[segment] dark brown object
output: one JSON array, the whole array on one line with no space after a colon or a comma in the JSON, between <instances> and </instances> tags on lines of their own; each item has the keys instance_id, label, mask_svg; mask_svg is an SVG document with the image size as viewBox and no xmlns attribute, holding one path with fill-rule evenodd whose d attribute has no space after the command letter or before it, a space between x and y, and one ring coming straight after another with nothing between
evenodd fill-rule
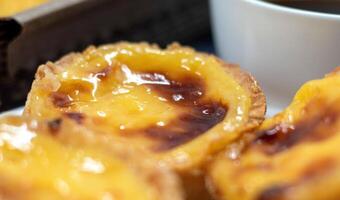
<instances>
[{"instance_id":1,"label":"dark brown object","mask_svg":"<svg viewBox=\"0 0 340 200\"><path fill-rule=\"evenodd\" d=\"M321 112L311 116L303 121L299 122L293 126L286 126L283 124L277 125L272 128L268 130L261 131L255 134L259 135L250 146L251 147L259 148L260 149L269 155L273 155L279 153L288 149L300 143L305 142L316 142L321 141L330 137L336 134L336 130L331 129L340 117L338 111L335 106L324 109L322 112Z\"/></svg>"},{"instance_id":2,"label":"dark brown object","mask_svg":"<svg viewBox=\"0 0 340 200\"><path fill-rule=\"evenodd\" d=\"M50 96L51 99L54 106L61 108L70 106L72 102L71 98L66 94L61 93L57 92L53 92Z\"/></svg>"},{"instance_id":3,"label":"dark brown object","mask_svg":"<svg viewBox=\"0 0 340 200\"><path fill-rule=\"evenodd\" d=\"M284 194L288 188L287 186L273 186L263 191L257 199L260 200L284 200Z\"/></svg>"},{"instance_id":4,"label":"dark brown object","mask_svg":"<svg viewBox=\"0 0 340 200\"><path fill-rule=\"evenodd\" d=\"M0 19L0 111L15 107L23 104L32 81L35 71L39 64L44 63L48 60L53 60L68 52L84 49L87 45L106 43L121 40L139 41L144 40L151 42L156 42L162 45L175 41L185 43L205 35L209 33L209 25L208 2L204 0L166 0L162 1L152 0L129 0L125 1L111 0L77 0L73 1L63 0L58 0L49 3L35 9L24 12L7 19Z\"/></svg>"},{"instance_id":5,"label":"dark brown object","mask_svg":"<svg viewBox=\"0 0 340 200\"><path fill-rule=\"evenodd\" d=\"M282 6L289 7L297 9L312 11L325 13L334 14L340 14L340 1L338 0L268 0L268 1Z\"/></svg>"},{"instance_id":6,"label":"dark brown object","mask_svg":"<svg viewBox=\"0 0 340 200\"><path fill-rule=\"evenodd\" d=\"M49 121L47 124L50 132L55 135L56 134L58 133L61 127L62 120L60 119L54 119L56 120Z\"/></svg>"},{"instance_id":7,"label":"dark brown object","mask_svg":"<svg viewBox=\"0 0 340 200\"><path fill-rule=\"evenodd\" d=\"M72 112L70 113L65 113L65 115L69 118L73 120L79 124L83 124L82 123L85 118L85 115L81 113Z\"/></svg>"}]
</instances>

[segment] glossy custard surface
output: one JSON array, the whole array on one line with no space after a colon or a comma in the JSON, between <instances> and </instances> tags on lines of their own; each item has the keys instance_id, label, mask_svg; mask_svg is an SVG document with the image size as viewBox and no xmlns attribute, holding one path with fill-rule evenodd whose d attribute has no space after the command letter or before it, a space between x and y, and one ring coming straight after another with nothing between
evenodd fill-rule
<instances>
[{"instance_id":1,"label":"glossy custard surface","mask_svg":"<svg viewBox=\"0 0 340 200\"><path fill-rule=\"evenodd\" d=\"M6 17L11 16L23 11L36 7L45 3L49 1L50 0L0 0L0 17Z\"/></svg>"},{"instance_id":2,"label":"glossy custard surface","mask_svg":"<svg viewBox=\"0 0 340 200\"><path fill-rule=\"evenodd\" d=\"M0 196L5 199L25 199L29 200L46 199L96 199L100 200L107 199L143 199L147 200L154 199L161 199L156 194L156 186L150 186L149 183L142 179L141 175L131 169L131 166L113 154L104 153L95 148L85 144L79 145L72 145L58 140L56 135L51 130L42 129L37 121L33 120L23 120L19 118L8 118L6 119L0 119L0 173L1 180L0 187ZM50 124L50 129L57 125ZM79 139L73 143L78 143L81 139Z\"/></svg>"},{"instance_id":3,"label":"glossy custard surface","mask_svg":"<svg viewBox=\"0 0 340 200\"><path fill-rule=\"evenodd\" d=\"M249 120L249 113L253 102L248 91L240 85L223 64L214 57L196 52L191 49L175 46L163 50L146 44L138 44L121 43L114 45L107 45L97 48L91 47L81 54L71 54L55 64L50 63L37 72L38 80L33 86L26 109L26 114L42 118L55 117L63 113L80 113L83 117L85 123L89 121L95 125L95 129L104 130L113 134L125 137L129 142L145 148L172 162L188 165L202 159L206 153L219 149L231 140L237 137L239 132ZM50 84L52 79L55 84ZM54 75L50 76L51 71Z\"/></svg>"},{"instance_id":4,"label":"glossy custard surface","mask_svg":"<svg viewBox=\"0 0 340 200\"><path fill-rule=\"evenodd\" d=\"M277 116L266 120L258 130L254 132L251 138L237 144L214 162L210 171L212 181L215 185L216 193L223 199L265 200L280 199L290 200L325 199L337 199L340 194L338 190L340 186L340 160L338 156L338 149L340 142L340 75L334 74L322 79L308 82L299 90L290 106Z\"/></svg>"}]
</instances>

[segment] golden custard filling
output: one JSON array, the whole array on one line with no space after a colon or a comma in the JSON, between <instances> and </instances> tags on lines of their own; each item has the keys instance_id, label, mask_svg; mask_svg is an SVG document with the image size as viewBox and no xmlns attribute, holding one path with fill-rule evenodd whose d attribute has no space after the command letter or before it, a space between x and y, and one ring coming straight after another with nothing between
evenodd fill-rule
<instances>
[{"instance_id":1,"label":"golden custard filling","mask_svg":"<svg viewBox=\"0 0 340 200\"><path fill-rule=\"evenodd\" d=\"M1 179L0 188L0 197L7 199L25 199L29 200L48 199L96 199L100 200L127 199L160 200L171 195L176 199L180 199L176 193L170 194L162 194L162 183L164 176L152 165L140 172L137 166L143 165L140 163L132 163L137 170L133 169L127 155L124 159L112 152L106 152L100 151L101 147L89 145L82 143L83 138L79 137L79 133L74 133L75 127L58 128L65 130L55 130L56 126L61 126L52 123L65 123L61 121L57 122L49 122L49 128L43 128L40 122L33 120L26 120L16 117L10 118L0 119L0 175ZM148 174L159 177L159 181L149 181L143 175ZM170 181L166 187L170 187L169 192L175 192L174 184ZM66 139L60 139L58 134L64 134L64 137L71 137L71 143Z\"/></svg>"},{"instance_id":2,"label":"golden custard filling","mask_svg":"<svg viewBox=\"0 0 340 200\"><path fill-rule=\"evenodd\" d=\"M0 0L0 17L6 17L11 16L23 11L36 7L45 3L50 0Z\"/></svg>"},{"instance_id":3,"label":"golden custard filling","mask_svg":"<svg viewBox=\"0 0 340 200\"><path fill-rule=\"evenodd\" d=\"M127 138L130 142L143 146L153 152L160 154L170 151L174 156L167 157L172 160L186 163L186 159L193 163L194 156L199 160L203 158L204 153L193 156L197 151L206 152L221 148L229 141L239 136L237 131L244 128L249 120L249 114L252 104L251 94L243 88L215 57L195 52L191 49L174 46L164 50L145 44L137 44L121 43L117 45L106 45L98 48L90 47L82 54L73 54L54 64L47 64L47 69L38 71L37 76L42 80L33 86L26 108L26 114L37 116L42 118L55 117L63 113L81 113L85 119L90 118L97 128ZM46 75L45 71L52 71L54 75L52 79L56 84L52 85L44 80L52 77ZM54 90L48 93L43 87ZM38 84L40 88L33 88Z\"/></svg>"},{"instance_id":4,"label":"golden custard filling","mask_svg":"<svg viewBox=\"0 0 340 200\"><path fill-rule=\"evenodd\" d=\"M339 91L340 85L340 74L333 73L325 78L308 82L299 90L290 106L278 115L265 121L258 130L253 133L250 140L246 138L218 158L212 165L210 169L210 179L216 194L221 199L226 199L230 200L237 199L251 200L284 199L288 200L297 199L301 200L308 199L337 199L340 194L338 190L340 183L340 160L337 153L340 140L340 95Z\"/></svg>"}]
</instances>

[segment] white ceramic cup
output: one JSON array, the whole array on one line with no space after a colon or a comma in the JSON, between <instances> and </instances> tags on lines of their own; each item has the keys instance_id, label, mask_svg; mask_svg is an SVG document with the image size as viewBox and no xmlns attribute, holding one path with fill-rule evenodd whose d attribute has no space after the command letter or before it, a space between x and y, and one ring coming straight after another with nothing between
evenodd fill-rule
<instances>
[{"instance_id":1,"label":"white ceramic cup","mask_svg":"<svg viewBox=\"0 0 340 200\"><path fill-rule=\"evenodd\" d=\"M239 64L254 75L263 89L267 97L269 112L272 113L283 108L288 105L297 90L302 84L308 80L322 77L340 64L340 15L314 12L301 10L280 6L259 0L210 0L211 13L215 46L219 55L224 59Z\"/></svg>"}]
</instances>

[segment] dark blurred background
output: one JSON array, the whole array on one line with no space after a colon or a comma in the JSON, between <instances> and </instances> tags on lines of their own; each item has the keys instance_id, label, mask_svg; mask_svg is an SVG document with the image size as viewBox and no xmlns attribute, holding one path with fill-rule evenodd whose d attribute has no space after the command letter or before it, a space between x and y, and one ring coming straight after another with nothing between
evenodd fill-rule
<instances>
[{"instance_id":1,"label":"dark blurred background","mask_svg":"<svg viewBox=\"0 0 340 200\"><path fill-rule=\"evenodd\" d=\"M153 43L157 43L163 47L172 42L177 41L185 45L190 45L201 51L214 52L211 36L208 0L127 0L123 1L117 0L91 0L65 1L61 0L44 4L44 5L18 14L8 18L0 18L0 111L6 110L24 105L26 95L29 90L37 66L49 60L54 60L71 51L80 51L92 44L98 45L122 40L133 41L147 41Z\"/></svg>"}]
</instances>

